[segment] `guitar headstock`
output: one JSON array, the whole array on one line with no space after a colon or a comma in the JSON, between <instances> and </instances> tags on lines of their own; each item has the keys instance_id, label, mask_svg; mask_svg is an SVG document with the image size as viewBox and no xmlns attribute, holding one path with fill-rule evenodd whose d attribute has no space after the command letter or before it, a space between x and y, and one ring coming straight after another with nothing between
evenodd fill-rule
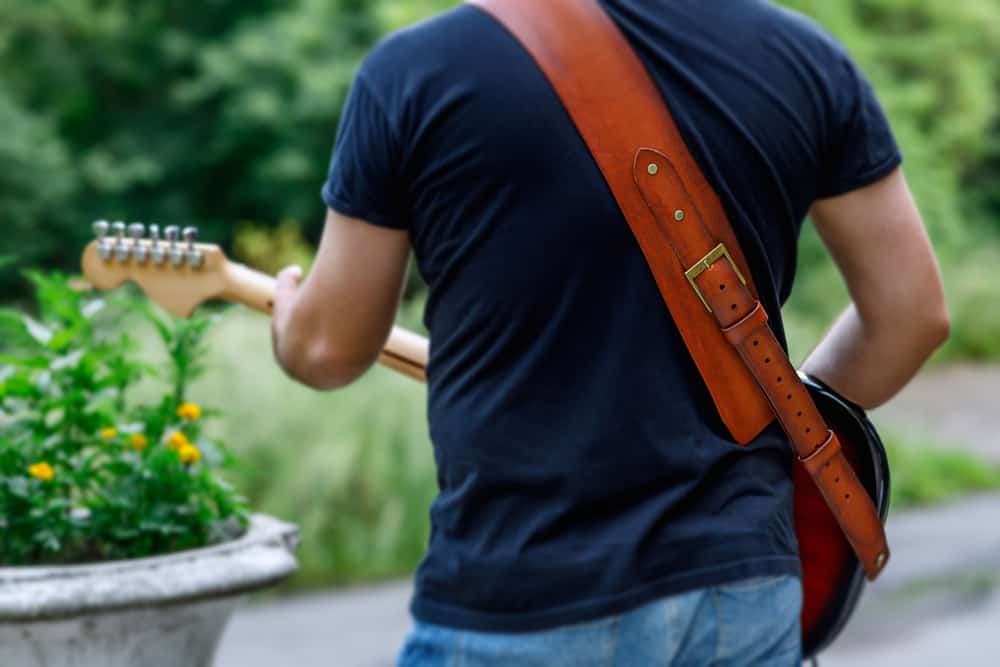
<instances>
[{"instance_id":1,"label":"guitar headstock","mask_svg":"<svg viewBox=\"0 0 1000 667\"><path fill-rule=\"evenodd\" d=\"M183 317L189 316L198 305L220 295L226 288L225 270L228 261L221 249L214 245L197 243L197 228L168 226L162 230L158 225L111 223L102 220L93 224L96 239L85 248L82 260L83 271L89 283L100 289L111 289L129 281L136 283L154 300L171 313Z\"/></svg>"}]
</instances>

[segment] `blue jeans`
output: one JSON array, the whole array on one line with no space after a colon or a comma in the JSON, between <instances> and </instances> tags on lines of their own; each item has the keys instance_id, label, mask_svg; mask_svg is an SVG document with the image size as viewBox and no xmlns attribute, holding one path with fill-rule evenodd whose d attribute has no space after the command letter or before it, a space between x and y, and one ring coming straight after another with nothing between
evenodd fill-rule
<instances>
[{"instance_id":1,"label":"blue jeans","mask_svg":"<svg viewBox=\"0 0 1000 667\"><path fill-rule=\"evenodd\" d=\"M801 664L800 615L803 594L798 577L772 576L749 579L664 598L624 614L541 632L518 634L502 634L462 631L417 622L407 639L398 660L398 667L794 667Z\"/></svg>"}]
</instances>

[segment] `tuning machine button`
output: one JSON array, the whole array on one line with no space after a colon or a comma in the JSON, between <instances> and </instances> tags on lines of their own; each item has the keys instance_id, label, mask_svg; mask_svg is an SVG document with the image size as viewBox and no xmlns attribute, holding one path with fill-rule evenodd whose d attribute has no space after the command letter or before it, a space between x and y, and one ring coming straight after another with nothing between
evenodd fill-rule
<instances>
[{"instance_id":1,"label":"tuning machine button","mask_svg":"<svg viewBox=\"0 0 1000 667\"><path fill-rule=\"evenodd\" d=\"M111 224L111 229L115 237L114 246L114 254L117 261L124 263L128 261L130 256L130 249L125 240L126 226L124 222L118 221Z\"/></svg>"},{"instance_id":2,"label":"tuning machine button","mask_svg":"<svg viewBox=\"0 0 1000 667\"><path fill-rule=\"evenodd\" d=\"M183 265L185 258L184 250L177 245L180 233L179 227L172 225L166 227L164 231L165 237L169 245L167 252L169 258L172 265L176 267Z\"/></svg>"},{"instance_id":3,"label":"tuning machine button","mask_svg":"<svg viewBox=\"0 0 1000 667\"><path fill-rule=\"evenodd\" d=\"M100 259L104 261L111 261L113 254L113 249L112 244L108 241L107 236L110 230L110 223L105 220L100 220L93 223L93 229L94 233L97 238L97 248Z\"/></svg>"},{"instance_id":4,"label":"tuning machine button","mask_svg":"<svg viewBox=\"0 0 1000 667\"><path fill-rule=\"evenodd\" d=\"M149 257L149 249L142 242L145 232L145 225L138 223L133 223L128 226L128 233L132 240L131 247L132 256L135 262L142 264L146 263Z\"/></svg>"},{"instance_id":5,"label":"tuning machine button","mask_svg":"<svg viewBox=\"0 0 1000 667\"><path fill-rule=\"evenodd\" d=\"M155 265L163 265L166 260L166 250L160 242L160 227L156 224L150 224L148 228L149 232L150 246L150 254L152 261Z\"/></svg>"},{"instance_id":6,"label":"tuning machine button","mask_svg":"<svg viewBox=\"0 0 1000 667\"><path fill-rule=\"evenodd\" d=\"M204 263L204 253L195 246L198 236L198 231L196 227L185 227L182 233L182 237L187 244L187 255L188 265L194 269L200 268Z\"/></svg>"}]
</instances>

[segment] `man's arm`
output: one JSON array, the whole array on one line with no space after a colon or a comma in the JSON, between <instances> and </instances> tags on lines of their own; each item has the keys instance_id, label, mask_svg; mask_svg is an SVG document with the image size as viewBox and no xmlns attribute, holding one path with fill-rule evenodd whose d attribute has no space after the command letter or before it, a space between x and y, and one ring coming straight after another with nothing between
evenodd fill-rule
<instances>
[{"instance_id":1,"label":"man's arm","mask_svg":"<svg viewBox=\"0 0 1000 667\"><path fill-rule=\"evenodd\" d=\"M346 386L358 378L374 364L388 339L399 304L405 279L410 246L408 232L381 227L341 215L330 209L314 266L307 279L300 286L301 270L293 266L280 273L274 303L272 331L275 357L288 375L313 388L327 390Z\"/></svg>"},{"instance_id":2,"label":"man's arm","mask_svg":"<svg viewBox=\"0 0 1000 667\"><path fill-rule=\"evenodd\" d=\"M901 170L896 170L881 181L843 196L817 201L810 212L814 223L844 277L853 301L807 360L802 369L820 379L847 398L869 409L890 400L915 374L933 351L947 339L950 325L939 269L914 200Z\"/></svg>"}]
</instances>

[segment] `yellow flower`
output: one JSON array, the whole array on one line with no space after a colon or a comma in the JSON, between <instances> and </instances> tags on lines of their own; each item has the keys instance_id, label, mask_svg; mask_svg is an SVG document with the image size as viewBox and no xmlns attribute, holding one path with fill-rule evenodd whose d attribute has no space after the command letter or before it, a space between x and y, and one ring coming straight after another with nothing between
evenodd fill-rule
<instances>
[{"instance_id":1,"label":"yellow flower","mask_svg":"<svg viewBox=\"0 0 1000 667\"><path fill-rule=\"evenodd\" d=\"M183 419L191 421L197 420L201 417L202 411L201 407L195 403L187 402L179 406L177 410L177 416Z\"/></svg>"},{"instance_id":2,"label":"yellow flower","mask_svg":"<svg viewBox=\"0 0 1000 667\"><path fill-rule=\"evenodd\" d=\"M197 447L189 443L181 447L178 452L178 455L181 461L186 464L197 463L201 460L201 452Z\"/></svg>"},{"instance_id":3,"label":"yellow flower","mask_svg":"<svg viewBox=\"0 0 1000 667\"><path fill-rule=\"evenodd\" d=\"M167 446L171 449L176 451L181 449L185 446L190 444L189 440L183 432L179 431L175 431L167 438Z\"/></svg>"},{"instance_id":4,"label":"yellow flower","mask_svg":"<svg viewBox=\"0 0 1000 667\"><path fill-rule=\"evenodd\" d=\"M131 444L134 449L141 451L145 449L148 445L148 439L145 435L140 433L136 433L131 436Z\"/></svg>"},{"instance_id":5,"label":"yellow flower","mask_svg":"<svg viewBox=\"0 0 1000 667\"><path fill-rule=\"evenodd\" d=\"M109 427L101 429L100 434L101 437L106 440L110 440L114 438L118 435L117 429L113 427Z\"/></svg>"},{"instance_id":6,"label":"yellow flower","mask_svg":"<svg viewBox=\"0 0 1000 667\"><path fill-rule=\"evenodd\" d=\"M53 469L49 463L43 461L30 466L29 466L28 471L31 476L44 481L51 481L54 477L54 473Z\"/></svg>"}]
</instances>

